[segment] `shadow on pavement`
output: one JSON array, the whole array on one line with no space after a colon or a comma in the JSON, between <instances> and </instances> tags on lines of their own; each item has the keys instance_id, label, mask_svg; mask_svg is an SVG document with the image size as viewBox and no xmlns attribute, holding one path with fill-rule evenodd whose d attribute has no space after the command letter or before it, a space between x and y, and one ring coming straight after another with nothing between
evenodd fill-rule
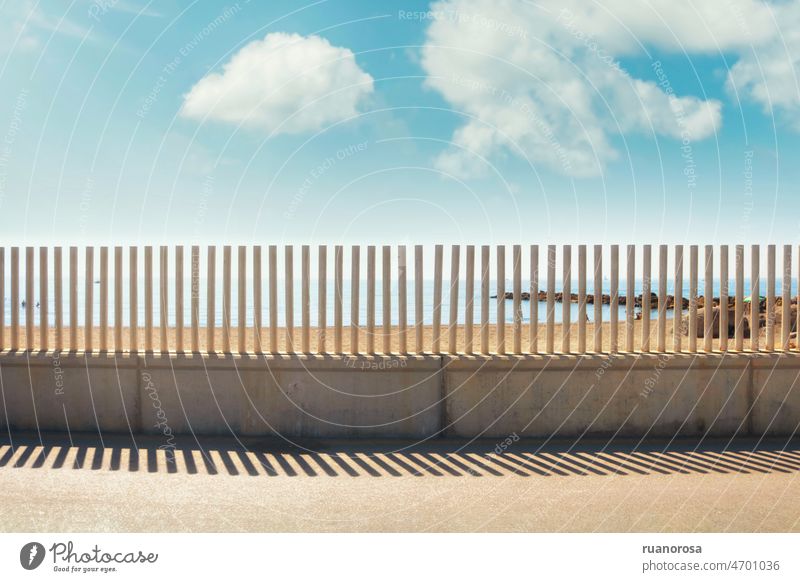
<instances>
[{"instance_id":1,"label":"shadow on pavement","mask_svg":"<svg viewBox=\"0 0 800 582\"><path fill-rule=\"evenodd\" d=\"M17 468L164 473L259 476L385 477L422 476L437 477L568 476L650 475L729 473L748 474L792 473L800 471L800 439L685 439L640 442L633 440L542 441L523 439L511 443L499 453L496 440L465 441L442 439L419 442L388 440L326 440L289 442L276 438L193 437L189 435L175 437L169 444L160 436L41 433L15 433L0 437L0 471Z\"/></svg>"}]
</instances>

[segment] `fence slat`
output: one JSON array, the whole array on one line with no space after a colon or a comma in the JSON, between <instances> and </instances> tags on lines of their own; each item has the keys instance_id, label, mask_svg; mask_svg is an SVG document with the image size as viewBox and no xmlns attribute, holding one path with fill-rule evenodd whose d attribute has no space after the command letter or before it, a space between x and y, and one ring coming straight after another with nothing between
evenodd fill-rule
<instances>
[{"instance_id":1,"label":"fence slat","mask_svg":"<svg viewBox=\"0 0 800 582\"><path fill-rule=\"evenodd\" d=\"M464 328L464 350L466 354L470 354L474 353L474 303L475 289L474 285L475 269L475 245L467 245L466 249L465 282L465 298L464 315L465 319Z\"/></svg>"},{"instance_id":2,"label":"fence slat","mask_svg":"<svg viewBox=\"0 0 800 582\"><path fill-rule=\"evenodd\" d=\"M93 350L93 316L94 262L94 247L86 247L85 252L85 308L84 331L84 352L90 352Z\"/></svg>"},{"instance_id":3,"label":"fence slat","mask_svg":"<svg viewBox=\"0 0 800 582\"><path fill-rule=\"evenodd\" d=\"M586 295L587 281L587 246L582 244L578 246L578 341L578 353L582 354L586 353L586 321L587 317L586 304L587 299Z\"/></svg>"},{"instance_id":4,"label":"fence slat","mask_svg":"<svg viewBox=\"0 0 800 582\"><path fill-rule=\"evenodd\" d=\"M117 245L114 249L114 348L115 352L121 352L123 349L122 335L123 323L123 248Z\"/></svg>"},{"instance_id":5,"label":"fence slat","mask_svg":"<svg viewBox=\"0 0 800 582\"><path fill-rule=\"evenodd\" d=\"M263 353L262 328L262 317L263 313L262 302L262 249L261 245L254 245L252 249L253 281L253 343L255 353Z\"/></svg>"},{"instance_id":6,"label":"fence slat","mask_svg":"<svg viewBox=\"0 0 800 582\"><path fill-rule=\"evenodd\" d=\"M496 353L501 354L506 354L505 339L505 247L499 244L496 249L496 327Z\"/></svg>"},{"instance_id":7,"label":"fence slat","mask_svg":"<svg viewBox=\"0 0 800 582\"><path fill-rule=\"evenodd\" d=\"M562 353L571 353L571 280L572 276L571 269L571 245L564 245L563 250L562 267L563 271L562 276L562 345L561 349Z\"/></svg>"},{"instance_id":8,"label":"fence slat","mask_svg":"<svg viewBox=\"0 0 800 582\"><path fill-rule=\"evenodd\" d=\"M20 309L19 286L19 247L11 247L10 281L11 317L10 342L10 350L19 350L19 313Z\"/></svg>"},{"instance_id":9,"label":"fence slat","mask_svg":"<svg viewBox=\"0 0 800 582\"><path fill-rule=\"evenodd\" d=\"M482 270L481 273L481 344L480 350L482 354L489 354L489 310L490 288L490 248L487 244L481 247L481 254L482 258L481 265Z\"/></svg>"},{"instance_id":10,"label":"fence slat","mask_svg":"<svg viewBox=\"0 0 800 582\"><path fill-rule=\"evenodd\" d=\"M529 295L530 299L529 310L529 352L535 354L539 352L538 334L539 330L539 319L538 315L539 301L539 245L530 245L530 284Z\"/></svg>"},{"instance_id":11,"label":"fence slat","mask_svg":"<svg viewBox=\"0 0 800 582\"><path fill-rule=\"evenodd\" d=\"M207 301L206 308L207 312L206 331L206 348L207 352L214 352L216 349L215 343L216 329L215 297L216 283L216 246L209 246L207 250Z\"/></svg>"},{"instance_id":12,"label":"fence slat","mask_svg":"<svg viewBox=\"0 0 800 582\"><path fill-rule=\"evenodd\" d=\"M227 354L231 352L231 343L230 339L231 325L232 271L232 250L230 244L223 246L223 273L222 296L222 351Z\"/></svg>"},{"instance_id":13,"label":"fence slat","mask_svg":"<svg viewBox=\"0 0 800 582\"><path fill-rule=\"evenodd\" d=\"M371 245L367 247L367 289L366 342L366 352L369 354L375 354L375 303L376 255L375 246Z\"/></svg>"},{"instance_id":14,"label":"fence slat","mask_svg":"<svg viewBox=\"0 0 800 582\"><path fill-rule=\"evenodd\" d=\"M781 282L782 314L781 348L784 352L789 350L790 336L792 330L791 321L791 265L792 245L784 245L783 252L783 268Z\"/></svg>"},{"instance_id":15,"label":"fence slat","mask_svg":"<svg viewBox=\"0 0 800 582\"><path fill-rule=\"evenodd\" d=\"M194 244L191 248L191 314L191 352L200 352L199 327L200 305L199 301L200 291L200 247Z\"/></svg>"},{"instance_id":16,"label":"fence slat","mask_svg":"<svg viewBox=\"0 0 800 582\"><path fill-rule=\"evenodd\" d=\"M25 345L25 349L29 351L33 350L35 341L34 334L34 326L35 322L34 315L34 299L35 261L34 247L30 246L25 249L26 260L25 265L25 278L26 282L25 289L25 324L26 330Z\"/></svg>"},{"instance_id":17,"label":"fence slat","mask_svg":"<svg viewBox=\"0 0 800 582\"><path fill-rule=\"evenodd\" d=\"M619 244L611 245L610 257L611 261L610 270L610 321L609 325L610 339L610 353L617 353L619 350L619 257Z\"/></svg>"},{"instance_id":18,"label":"fence slat","mask_svg":"<svg viewBox=\"0 0 800 582\"><path fill-rule=\"evenodd\" d=\"M766 336L765 349L773 352L775 344L775 283L776 261L776 249L775 245L771 244L767 248L767 269L766 292L767 299L766 302Z\"/></svg>"},{"instance_id":19,"label":"fence slat","mask_svg":"<svg viewBox=\"0 0 800 582\"><path fill-rule=\"evenodd\" d=\"M132 352L138 352L139 347L138 336L138 298L137 294L138 284L138 247L130 247L129 252L129 272L130 276L129 287L129 316L130 328L129 332L130 338L130 345L129 350Z\"/></svg>"},{"instance_id":20,"label":"fence slat","mask_svg":"<svg viewBox=\"0 0 800 582\"><path fill-rule=\"evenodd\" d=\"M311 352L310 343L310 245L301 245L301 319L302 331L301 346L302 352L307 353Z\"/></svg>"},{"instance_id":21,"label":"fence slat","mask_svg":"<svg viewBox=\"0 0 800 582\"><path fill-rule=\"evenodd\" d=\"M634 352L634 340L635 336L634 319L635 297L635 272L636 252L635 245L627 245L626 272L626 352Z\"/></svg>"},{"instance_id":22,"label":"fence slat","mask_svg":"<svg viewBox=\"0 0 800 582\"><path fill-rule=\"evenodd\" d=\"M270 341L269 350L273 353L279 353L278 332L278 312L277 271L277 245L270 245L268 248L269 292L269 333Z\"/></svg>"},{"instance_id":23,"label":"fence slat","mask_svg":"<svg viewBox=\"0 0 800 582\"><path fill-rule=\"evenodd\" d=\"M551 355L555 350L555 288L556 266L556 254L557 250L555 245L548 245L547 265L546 330L546 352Z\"/></svg>"},{"instance_id":24,"label":"fence slat","mask_svg":"<svg viewBox=\"0 0 800 582\"><path fill-rule=\"evenodd\" d=\"M47 247L40 247L39 252L39 329L39 349L45 351L49 349L49 321L48 306L49 302L48 291L48 251Z\"/></svg>"},{"instance_id":25,"label":"fence slat","mask_svg":"<svg viewBox=\"0 0 800 582\"><path fill-rule=\"evenodd\" d=\"M512 250L512 266L513 288L512 294L513 316L513 354L519 354L522 352L522 309L521 305L522 285L521 278L522 256L520 245L513 245Z\"/></svg>"},{"instance_id":26,"label":"fence slat","mask_svg":"<svg viewBox=\"0 0 800 582\"><path fill-rule=\"evenodd\" d=\"M247 312L247 263L246 246L240 245L238 249L237 284L237 322L238 326L237 343L238 353L244 353L247 351L247 320L246 316Z\"/></svg>"},{"instance_id":27,"label":"fence slat","mask_svg":"<svg viewBox=\"0 0 800 582\"><path fill-rule=\"evenodd\" d=\"M720 331L719 336L719 350L725 352L728 350L729 328L729 309L728 305L729 287L729 257L727 245L720 245L720 310L719 327Z\"/></svg>"},{"instance_id":28,"label":"fence slat","mask_svg":"<svg viewBox=\"0 0 800 582\"><path fill-rule=\"evenodd\" d=\"M657 352L666 352L667 307L667 282L668 260L668 246L663 244L659 246L659 272L658 293Z\"/></svg>"},{"instance_id":29,"label":"fence slat","mask_svg":"<svg viewBox=\"0 0 800 582\"><path fill-rule=\"evenodd\" d=\"M159 325L160 351L163 353L169 351L168 336L168 329L169 299L168 292L169 288L168 281L169 276L168 269L168 246L160 246L159 255Z\"/></svg>"},{"instance_id":30,"label":"fence slat","mask_svg":"<svg viewBox=\"0 0 800 582\"><path fill-rule=\"evenodd\" d=\"M743 351L744 345L744 245L736 245L735 250L735 314L735 349L738 351Z\"/></svg>"},{"instance_id":31,"label":"fence slat","mask_svg":"<svg viewBox=\"0 0 800 582\"><path fill-rule=\"evenodd\" d=\"M689 353L697 353L697 321L698 299L698 257L699 249L697 245L690 245L690 280L689 327L688 331L689 341Z\"/></svg>"},{"instance_id":32,"label":"fence slat","mask_svg":"<svg viewBox=\"0 0 800 582\"><path fill-rule=\"evenodd\" d=\"M652 299L652 245L643 245L642 254L642 305L641 309L642 319L641 351L646 353L650 351L650 342Z\"/></svg>"},{"instance_id":33,"label":"fence slat","mask_svg":"<svg viewBox=\"0 0 800 582\"><path fill-rule=\"evenodd\" d=\"M422 245L416 245L415 248L415 339L415 352L419 354L424 352L424 329L423 325L424 321L423 306L423 249Z\"/></svg>"},{"instance_id":34,"label":"fence slat","mask_svg":"<svg viewBox=\"0 0 800 582\"><path fill-rule=\"evenodd\" d=\"M78 248L73 246L69 248L69 262L70 274L69 297L70 325L70 351L78 351L77 331L79 325L78 318L78 261ZM12 248L12 305L14 305L13 294L15 285L13 284L14 280L13 268L14 252ZM13 333L13 315L16 310L12 311L12 335Z\"/></svg>"},{"instance_id":35,"label":"fence slat","mask_svg":"<svg viewBox=\"0 0 800 582\"><path fill-rule=\"evenodd\" d=\"M108 337L108 306L108 247L102 246L100 249L100 287L99 291L100 295L100 310L99 317L100 321L99 346L99 351L106 351L108 348L107 335Z\"/></svg>"},{"instance_id":36,"label":"fence slat","mask_svg":"<svg viewBox=\"0 0 800 582\"><path fill-rule=\"evenodd\" d=\"M295 352L294 337L294 314L293 283L293 247L288 244L285 248L285 306L284 310L285 316L285 326L286 352Z\"/></svg>"},{"instance_id":37,"label":"fence slat","mask_svg":"<svg viewBox=\"0 0 800 582\"><path fill-rule=\"evenodd\" d=\"M604 351L603 346L603 318L602 314L603 296L603 276L602 245L594 245L594 255L593 292L594 297L593 301L594 335L593 348L595 353L601 353Z\"/></svg>"},{"instance_id":38,"label":"fence slat","mask_svg":"<svg viewBox=\"0 0 800 582\"><path fill-rule=\"evenodd\" d=\"M319 245L318 250L318 311L317 334L317 351L321 354L327 352L326 340L327 330L327 245Z\"/></svg>"},{"instance_id":39,"label":"fence slat","mask_svg":"<svg viewBox=\"0 0 800 582\"><path fill-rule=\"evenodd\" d=\"M148 246L144 248L144 348L147 353L153 351L153 247Z\"/></svg>"},{"instance_id":40,"label":"fence slat","mask_svg":"<svg viewBox=\"0 0 800 582\"><path fill-rule=\"evenodd\" d=\"M407 335L407 250L405 245L400 245L397 250L398 256L398 318L399 340L399 352L402 354L408 354Z\"/></svg>"},{"instance_id":41,"label":"fence slat","mask_svg":"<svg viewBox=\"0 0 800 582\"><path fill-rule=\"evenodd\" d=\"M334 278L334 349L335 353L339 354L343 353L342 338L343 306L343 246L337 244L334 249Z\"/></svg>"},{"instance_id":42,"label":"fence slat","mask_svg":"<svg viewBox=\"0 0 800 582\"><path fill-rule=\"evenodd\" d=\"M705 245L705 267L704 290L704 328L703 332L704 346L704 351L709 352L713 351L713 245Z\"/></svg>"},{"instance_id":43,"label":"fence slat","mask_svg":"<svg viewBox=\"0 0 800 582\"><path fill-rule=\"evenodd\" d=\"M443 260L443 245L435 245L434 268L434 286L433 309L433 330L432 351L435 355L441 353L440 345L441 335L442 280Z\"/></svg>"},{"instance_id":44,"label":"fence slat","mask_svg":"<svg viewBox=\"0 0 800 582\"><path fill-rule=\"evenodd\" d=\"M795 344L795 350L800 350L800 245L797 249L798 269L798 275L797 298L797 317L794 329L796 333Z\"/></svg>"},{"instance_id":45,"label":"fence slat","mask_svg":"<svg viewBox=\"0 0 800 582\"><path fill-rule=\"evenodd\" d=\"M751 351L759 351L759 320L760 298L760 282L759 259L760 248L759 245L751 245L751 290L750 345Z\"/></svg>"},{"instance_id":46,"label":"fence slat","mask_svg":"<svg viewBox=\"0 0 800 582\"><path fill-rule=\"evenodd\" d=\"M385 245L382 249L382 345L382 353L387 354L391 353L391 250L391 246Z\"/></svg>"},{"instance_id":47,"label":"fence slat","mask_svg":"<svg viewBox=\"0 0 800 582\"><path fill-rule=\"evenodd\" d=\"M683 316L682 311L683 307L683 245L676 245L674 252L674 308L673 331L673 351L677 353L682 352L682 326Z\"/></svg>"},{"instance_id":48,"label":"fence slat","mask_svg":"<svg viewBox=\"0 0 800 582\"><path fill-rule=\"evenodd\" d=\"M397 318L399 337L399 348L401 354L408 354L408 262L406 245L401 245L397 247Z\"/></svg>"},{"instance_id":49,"label":"fence slat","mask_svg":"<svg viewBox=\"0 0 800 582\"><path fill-rule=\"evenodd\" d=\"M63 350L63 285L62 281L63 273L63 260L62 247L59 246L54 248L53 274L54 292L54 322L55 326L54 349L59 352ZM3 271L3 249L0 249L0 287L4 287L2 271ZM2 328L0 330L0 350L3 346L2 335ZM3 292L0 292L0 300L4 299Z\"/></svg>"},{"instance_id":50,"label":"fence slat","mask_svg":"<svg viewBox=\"0 0 800 582\"><path fill-rule=\"evenodd\" d=\"M350 353L355 354L359 354L359 326L360 308L359 304L360 300L359 294L360 290L360 246L355 245L351 249L351 295L350 318Z\"/></svg>"},{"instance_id":51,"label":"fence slat","mask_svg":"<svg viewBox=\"0 0 800 582\"><path fill-rule=\"evenodd\" d=\"M184 352L184 251L183 246L179 245L175 247L175 345L174 347L176 352Z\"/></svg>"},{"instance_id":52,"label":"fence slat","mask_svg":"<svg viewBox=\"0 0 800 582\"><path fill-rule=\"evenodd\" d=\"M457 353L458 349L458 297L459 291L460 245L453 245L451 249L450 295L448 341L448 353L453 354Z\"/></svg>"}]
</instances>

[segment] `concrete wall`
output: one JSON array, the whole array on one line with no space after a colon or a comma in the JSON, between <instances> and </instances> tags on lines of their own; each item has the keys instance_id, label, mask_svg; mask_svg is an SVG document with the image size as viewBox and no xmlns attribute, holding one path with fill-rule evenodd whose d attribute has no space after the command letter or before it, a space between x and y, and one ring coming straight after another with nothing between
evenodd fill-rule
<instances>
[{"instance_id":1,"label":"concrete wall","mask_svg":"<svg viewBox=\"0 0 800 582\"><path fill-rule=\"evenodd\" d=\"M800 422L800 355L758 354L667 354L555 356L416 356L402 357L152 355L0 353L0 427L15 430L68 430L79 431L266 435L278 433L288 437L388 437L425 438L438 435L503 438L513 433L536 438L618 434L631 437L752 434L793 435Z\"/></svg>"},{"instance_id":2,"label":"concrete wall","mask_svg":"<svg viewBox=\"0 0 800 582\"><path fill-rule=\"evenodd\" d=\"M306 437L417 437L437 434L440 422L441 361L437 358L346 358L327 356L240 356L171 355L55 354L23 353L0 354L0 377L2 393L0 424L23 430L94 430L120 432L224 434L259 435L275 433Z\"/></svg>"},{"instance_id":3,"label":"concrete wall","mask_svg":"<svg viewBox=\"0 0 800 582\"><path fill-rule=\"evenodd\" d=\"M457 359L448 362L446 380L448 433L459 436L481 435L502 438L512 433L532 437L572 437L583 435L659 436L714 434L730 435L747 429L749 376L747 372L748 359L736 357L649 356L602 356L525 358Z\"/></svg>"}]
</instances>

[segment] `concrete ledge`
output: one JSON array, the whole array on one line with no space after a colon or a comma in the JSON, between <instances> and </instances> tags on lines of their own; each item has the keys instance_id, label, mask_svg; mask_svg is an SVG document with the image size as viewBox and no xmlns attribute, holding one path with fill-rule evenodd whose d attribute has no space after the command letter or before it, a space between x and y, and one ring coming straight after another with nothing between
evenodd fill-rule
<instances>
[{"instance_id":1,"label":"concrete ledge","mask_svg":"<svg viewBox=\"0 0 800 582\"><path fill-rule=\"evenodd\" d=\"M0 354L0 375L3 396L0 426L18 430L94 430L114 432L225 434L253 435L276 434L299 437L394 437L423 438L435 435L439 429L441 413L441 359L437 357L360 356L356 357L263 355L258 356L142 353L133 355L17 352Z\"/></svg>"},{"instance_id":2,"label":"concrete ledge","mask_svg":"<svg viewBox=\"0 0 800 582\"><path fill-rule=\"evenodd\" d=\"M800 425L800 354L760 353L473 356L395 355L390 356L161 354L4 352L0 354L0 427L15 430L76 430L105 432L227 434L250 436L278 434L288 437L397 437L418 439L436 436L504 438L511 434L538 438L613 435L633 437L768 435L790 436Z\"/></svg>"},{"instance_id":3,"label":"concrete ledge","mask_svg":"<svg viewBox=\"0 0 800 582\"><path fill-rule=\"evenodd\" d=\"M127 432L138 429L139 402L137 384L136 358L124 357L117 360L102 355L88 357L54 353L27 353L0 354L0 385L2 396L0 423L13 429Z\"/></svg>"},{"instance_id":4,"label":"concrete ledge","mask_svg":"<svg viewBox=\"0 0 800 582\"><path fill-rule=\"evenodd\" d=\"M636 354L539 357L446 358L443 367L446 371L447 435L463 437L479 435L501 439L513 433L523 436L540 438L557 437L572 438L584 435L602 435L670 437L677 435L731 435L747 430L748 398L748 358L711 355Z\"/></svg>"}]
</instances>

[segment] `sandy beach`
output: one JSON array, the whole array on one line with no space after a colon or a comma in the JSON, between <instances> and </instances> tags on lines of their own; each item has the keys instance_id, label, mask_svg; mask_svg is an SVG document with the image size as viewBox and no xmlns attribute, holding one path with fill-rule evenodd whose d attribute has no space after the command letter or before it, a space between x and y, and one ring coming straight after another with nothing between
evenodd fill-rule
<instances>
[{"instance_id":1,"label":"sandy beach","mask_svg":"<svg viewBox=\"0 0 800 582\"><path fill-rule=\"evenodd\" d=\"M315 326L308 329L308 344L304 345L304 333L300 326L290 331L282 327L276 330L277 345L272 345L270 328L262 328L258 343L253 327L244 329L244 344L239 344L239 327L231 327L229 335L221 328L214 328L213 349L209 349L207 328L198 328L198 351L233 352L319 352L336 353L334 328L330 327L325 330L324 350L320 349L321 332ZM425 325L422 331L422 349L418 349L416 327L410 326L406 332L406 350L401 349L401 334L398 326L392 326L387 335L379 326L372 335L364 326L357 329L355 350L352 344L352 331L349 325L342 328L342 353L383 353L450 352L450 326L442 325L439 332L439 350L434 347L435 336L433 326ZM456 353L482 353L481 326L473 326L471 350L467 347L466 327L458 324L455 330ZM193 351L191 328L183 328L182 347L178 343L177 328L171 327L166 330L165 344L168 351ZM77 327L73 343L70 328L63 329L61 346L63 350L85 350L84 328ZM121 348L116 347L114 328L107 329L104 348L109 351L131 351L130 328L122 328ZM26 328L22 325L19 330L19 348L43 349L38 328L34 326L30 344L26 342ZM578 324L569 325L569 352L581 353ZM498 353L498 327L492 323L487 329L488 353ZM634 340L633 351L642 351L644 322L638 319L633 326ZM530 353L530 326L525 322L520 329L521 353ZM594 337L595 324L586 322L585 352L596 352ZM611 351L611 327L609 322L602 322L602 353ZM514 353L514 332L512 324L505 324L505 353ZM650 324L649 341L650 351L657 351L659 325L654 319ZM669 319L665 322L667 351L674 351L673 334L674 320ZM546 326L540 322L538 329L538 353L546 353ZM622 320L618 326L618 351L626 351L626 325ZM562 325L556 324L554 328L554 352L562 352ZM92 350L103 351L100 327L94 327L92 334ZM162 345L161 329L154 327L152 331L152 350L159 351ZM142 351L147 350L145 328L139 327L137 349ZM55 329L48 329L47 349L53 350L58 346ZM4 335L3 350L11 347L11 329L7 327ZM689 351L689 337L681 335L682 351ZM762 327L760 345L764 347L766 332ZM780 347L780 330L776 329L776 346ZM703 349L703 338L697 338L698 351ZM719 349L719 339L713 339L714 350ZM389 340L388 351L384 343L387 336ZM749 348L749 339L745 339L745 349ZM733 347L731 338L729 348Z\"/></svg>"}]
</instances>

